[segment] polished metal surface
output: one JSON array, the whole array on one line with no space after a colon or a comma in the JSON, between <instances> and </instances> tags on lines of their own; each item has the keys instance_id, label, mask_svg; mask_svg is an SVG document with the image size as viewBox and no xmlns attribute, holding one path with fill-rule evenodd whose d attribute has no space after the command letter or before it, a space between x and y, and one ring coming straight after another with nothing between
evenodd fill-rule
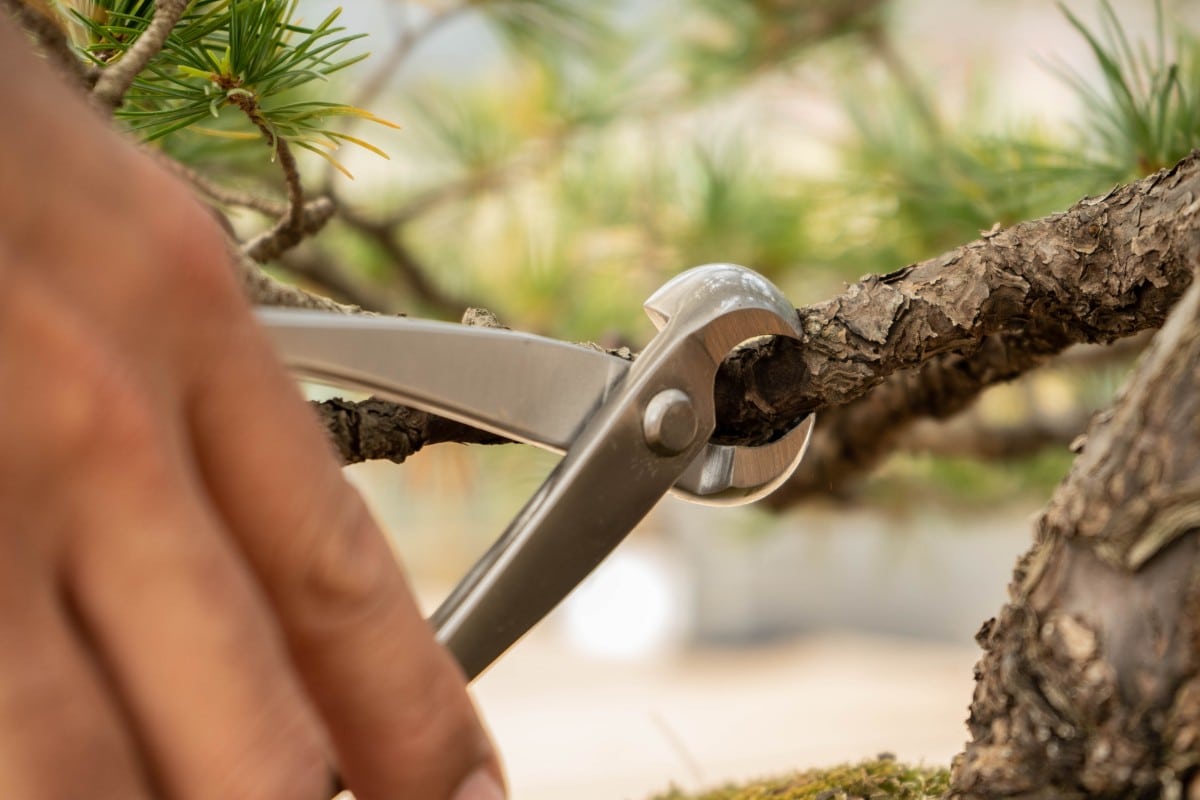
<instances>
[{"instance_id":1,"label":"polished metal surface","mask_svg":"<svg viewBox=\"0 0 1200 800\"><path fill-rule=\"evenodd\" d=\"M643 434L647 443L659 455L675 455L683 451L693 443L699 429L699 423L690 396L678 389L667 389L660 392L650 400L643 416Z\"/></svg>"},{"instance_id":2,"label":"polished metal surface","mask_svg":"<svg viewBox=\"0 0 1200 800\"><path fill-rule=\"evenodd\" d=\"M609 355L526 334L403 319L333 315L312 312L264 311L259 315L284 359L296 372L335 383L352 385L488 430L565 453L563 460L431 619L439 638L455 655L470 679L478 675L543 617L607 556L668 490L714 505L740 503L761 497L785 480L802 457L812 426L811 416L777 441L758 447L721 446L707 442L715 428L713 390L718 364L739 344L766 335L798 336L796 312L774 286L753 271L719 263L697 268L675 277L644 304L659 333L632 365Z\"/></svg>"},{"instance_id":3,"label":"polished metal surface","mask_svg":"<svg viewBox=\"0 0 1200 800\"><path fill-rule=\"evenodd\" d=\"M322 382L356 388L527 443L564 453L583 424L607 398L629 369L630 362L593 349L513 331L396 317L362 316L288 309L261 309L256 313L285 363L296 374Z\"/></svg>"}]
</instances>

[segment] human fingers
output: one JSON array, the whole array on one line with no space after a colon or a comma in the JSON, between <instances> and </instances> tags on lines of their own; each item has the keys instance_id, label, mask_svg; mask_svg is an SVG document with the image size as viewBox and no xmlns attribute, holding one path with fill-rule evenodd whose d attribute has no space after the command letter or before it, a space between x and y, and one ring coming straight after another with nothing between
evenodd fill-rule
<instances>
[{"instance_id":1,"label":"human fingers","mask_svg":"<svg viewBox=\"0 0 1200 800\"><path fill-rule=\"evenodd\" d=\"M198 360L191 400L193 440L210 492L270 592L298 668L331 733L347 784L361 800L377 797L468 798L455 792L471 786L470 800L502 797L502 780L494 752L466 692L461 671L447 652L434 641L431 629L418 610L388 544L355 492L346 484L311 413L273 357L260 331L246 318L222 330L220 365L208 369Z\"/></svg>"},{"instance_id":2,"label":"human fingers","mask_svg":"<svg viewBox=\"0 0 1200 800\"><path fill-rule=\"evenodd\" d=\"M87 797L97 800L138 800L150 797L149 785L120 706L113 702L105 676L87 650L54 588L49 566L38 559L26 558L7 547L0 561L0 797L64 800ZM0 532L6 545L13 542L12 518L0 511ZM32 533L26 520L20 533Z\"/></svg>"},{"instance_id":3,"label":"human fingers","mask_svg":"<svg viewBox=\"0 0 1200 800\"><path fill-rule=\"evenodd\" d=\"M79 413L89 399L59 378L53 352L41 352L36 338L46 307L13 277L13 260L0 242L0 385L6 393L0 418L0 797L77 798L138 798L150 796L145 772L123 706L113 694L106 671L95 659L60 588L56 545L66 532L53 464L69 458L77 439L90 433Z\"/></svg>"},{"instance_id":4,"label":"human fingers","mask_svg":"<svg viewBox=\"0 0 1200 800\"><path fill-rule=\"evenodd\" d=\"M76 499L95 508L103 496L110 504L103 515L88 513L77 520L77 535L68 545L66 578L73 600L126 701L163 794L176 800L215 800L227 798L286 798L326 800L330 797L332 753L288 659L278 628L271 621L267 603L216 519L188 489L188 478L172 465L151 457L126 466L120 473L93 477Z\"/></svg>"},{"instance_id":5,"label":"human fingers","mask_svg":"<svg viewBox=\"0 0 1200 800\"><path fill-rule=\"evenodd\" d=\"M485 792L499 784L499 770L452 659L441 649L416 608L386 542L340 474L308 412L272 356L237 293L220 238L189 233L188 227L204 228L194 205L175 202L182 190L117 145L106 151L107 173L79 147L79 129L88 119L69 117L39 125L21 139L19 155L0 162L14 186L59 186L60 192L41 199L58 209L55 219L79 207L79 228L64 238L42 213L0 219L0 227L21 252L36 255L41 276L63 301L86 311L97 332L136 354L163 397L182 389L192 433L186 458L199 457L198 472L224 529L231 532L270 601L294 665L333 739L344 775L360 796L451 797L461 783ZM80 186L103 187L105 204L81 203ZM17 105L43 110L44 98L16 92ZM63 180L49 182L39 168L55 164ZM164 240L164 229L181 232L183 245ZM71 107L64 94L46 110ZM89 134L112 143L94 124Z\"/></svg>"},{"instance_id":6,"label":"human fingers","mask_svg":"<svg viewBox=\"0 0 1200 800\"><path fill-rule=\"evenodd\" d=\"M40 419L40 427L1 421L6 452L27 455L0 464L1 509L14 509L14 516L53 516L53 527L16 521L4 542L6 559L30 550L29 560L48 564L35 588L51 588L69 601L87 657L108 678L103 688L124 711L120 718L106 720L113 736L134 736L139 749L132 774L150 773L158 795L182 800L239 797L328 798L330 752L253 578L235 546L221 530L180 450L187 438L168 412L177 398L159 396L122 352L115 351L39 288L25 284L4 310L1 376L24 388L8 405L16 420ZM76 676L61 687L71 697L81 680ZM69 797L93 796L84 783ZM12 724L21 717L5 713L0 724ZM57 670L65 659L50 657L48 663ZM50 736L65 724L51 719Z\"/></svg>"}]
</instances>

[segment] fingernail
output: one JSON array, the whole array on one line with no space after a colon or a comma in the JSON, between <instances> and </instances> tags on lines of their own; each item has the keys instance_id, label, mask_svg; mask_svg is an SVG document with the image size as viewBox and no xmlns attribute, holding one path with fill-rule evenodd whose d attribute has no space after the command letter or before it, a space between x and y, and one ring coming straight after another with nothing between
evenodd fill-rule
<instances>
[{"instance_id":1,"label":"fingernail","mask_svg":"<svg viewBox=\"0 0 1200 800\"><path fill-rule=\"evenodd\" d=\"M453 797L453 800L505 800L506 796L505 791L490 770L486 768L480 768L467 777L459 786Z\"/></svg>"}]
</instances>

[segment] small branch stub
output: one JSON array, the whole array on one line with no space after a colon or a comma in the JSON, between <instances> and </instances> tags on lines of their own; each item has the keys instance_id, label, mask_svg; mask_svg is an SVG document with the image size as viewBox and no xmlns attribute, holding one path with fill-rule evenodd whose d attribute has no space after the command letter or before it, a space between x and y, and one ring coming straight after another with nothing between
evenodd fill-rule
<instances>
[{"instance_id":1,"label":"small branch stub","mask_svg":"<svg viewBox=\"0 0 1200 800\"><path fill-rule=\"evenodd\" d=\"M698 431L698 423L691 398L680 389L667 389L654 396L648 404L643 417L643 431L646 442L655 452L668 456L680 453L692 444Z\"/></svg>"}]
</instances>

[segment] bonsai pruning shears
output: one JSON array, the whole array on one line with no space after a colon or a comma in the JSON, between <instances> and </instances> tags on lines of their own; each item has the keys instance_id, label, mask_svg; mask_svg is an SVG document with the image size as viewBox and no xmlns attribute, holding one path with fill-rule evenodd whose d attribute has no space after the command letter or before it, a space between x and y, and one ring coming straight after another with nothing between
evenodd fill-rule
<instances>
[{"instance_id":1,"label":"bonsai pruning shears","mask_svg":"<svg viewBox=\"0 0 1200 800\"><path fill-rule=\"evenodd\" d=\"M763 497L785 480L802 458L814 422L811 415L779 439L760 446L728 446L708 442L715 428L713 388L718 365L735 346L764 335L798 336L796 311L763 276L734 265L706 265L678 275L650 297L644 307L659 332L633 363L600 351L519 332L410 319L276 309L260 310L259 316L284 361L297 375L360 389L504 436L566 454L547 479L431 618L439 639L455 655L469 679L474 679L561 601L616 547L667 491L693 501L734 505Z\"/></svg>"}]
</instances>

